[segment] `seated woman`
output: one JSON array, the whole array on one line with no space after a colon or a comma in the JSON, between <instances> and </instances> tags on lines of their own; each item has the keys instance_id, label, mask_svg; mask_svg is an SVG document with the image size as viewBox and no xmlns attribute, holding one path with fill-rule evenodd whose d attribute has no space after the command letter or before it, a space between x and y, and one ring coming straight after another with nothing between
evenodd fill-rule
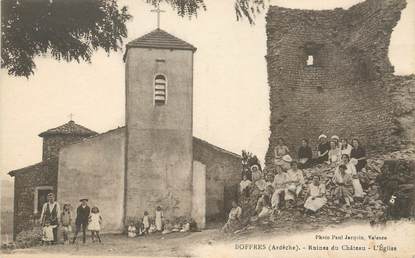
<instances>
[{"instance_id":1,"label":"seated woman","mask_svg":"<svg viewBox=\"0 0 415 258\"><path fill-rule=\"evenodd\" d=\"M244 174L246 176L248 180L252 181L252 170L251 172L250 168L246 167L243 167L242 172L241 178L243 178Z\"/></svg>"},{"instance_id":2,"label":"seated woman","mask_svg":"<svg viewBox=\"0 0 415 258\"><path fill-rule=\"evenodd\" d=\"M291 167L291 163L293 160L290 155L287 155L283 156L280 162L280 165L276 167L281 167L279 168L283 171L288 171Z\"/></svg>"},{"instance_id":3,"label":"seated woman","mask_svg":"<svg viewBox=\"0 0 415 258\"><path fill-rule=\"evenodd\" d=\"M346 154L350 157L351 152L352 148L353 147L349 144L347 139L343 138L344 139L341 139L340 145L340 149L341 155Z\"/></svg>"},{"instance_id":4,"label":"seated woman","mask_svg":"<svg viewBox=\"0 0 415 258\"><path fill-rule=\"evenodd\" d=\"M282 200L284 199L284 195L286 187L287 178L287 174L286 173L279 169L277 171L273 182L274 192L271 199L271 204L272 208L278 210Z\"/></svg>"},{"instance_id":5,"label":"seated woman","mask_svg":"<svg viewBox=\"0 0 415 258\"><path fill-rule=\"evenodd\" d=\"M304 169L302 168L307 168L311 165L312 155L312 150L307 139L303 139L301 145L301 146L298 151L299 167L299 168Z\"/></svg>"},{"instance_id":6,"label":"seated woman","mask_svg":"<svg viewBox=\"0 0 415 258\"><path fill-rule=\"evenodd\" d=\"M251 185L251 181L248 179L246 174L244 174L243 177L242 181L240 183L240 193L244 195L245 195L249 194L249 189L247 188Z\"/></svg>"},{"instance_id":7,"label":"seated woman","mask_svg":"<svg viewBox=\"0 0 415 258\"><path fill-rule=\"evenodd\" d=\"M337 135L334 135L332 136L330 141L334 141L336 148L339 148L340 143L339 145L340 139Z\"/></svg>"},{"instance_id":8,"label":"seated woman","mask_svg":"<svg viewBox=\"0 0 415 258\"><path fill-rule=\"evenodd\" d=\"M346 173L350 175L352 178L352 182L354 193L354 197L361 198L363 197L365 193L364 192L359 179L356 171L355 164L350 160L348 155L347 154L343 154L341 160L341 164L345 165L346 167Z\"/></svg>"},{"instance_id":9,"label":"seated woman","mask_svg":"<svg viewBox=\"0 0 415 258\"><path fill-rule=\"evenodd\" d=\"M359 172L365 167L367 163L366 158L366 153L365 149L361 146L360 147L360 143L358 139L353 139L352 143L353 147L351 151L350 158L353 158L357 160L358 162L358 164L356 166L356 170Z\"/></svg>"},{"instance_id":10,"label":"seated woman","mask_svg":"<svg viewBox=\"0 0 415 258\"><path fill-rule=\"evenodd\" d=\"M286 155L289 155L289 150L287 146L285 144L283 139L281 138L279 138L277 142L277 144L274 148L274 164L279 165L281 165L282 158Z\"/></svg>"},{"instance_id":11,"label":"seated woman","mask_svg":"<svg viewBox=\"0 0 415 258\"><path fill-rule=\"evenodd\" d=\"M236 202L237 201L232 201L232 208L230 212L229 211L229 215L227 223L223 226L222 230L226 233L232 233L241 228L242 224L241 223L241 219L242 211L241 206L240 208Z\"/></svg>"},{"instance_id":12,"label":"seated woman","mask_svg":"<svg viewBox=\"0 0 415 258\"><path fill-rule=\"evenodd\" d=\"M265 178L266 186L267 187L271 186L273 189L273 181L274 177L272 173L270 172L269 172L265 174ZM272 195L271 193L270 197Z\"/></svg>"},{"instance_id":13,"label":"seated woman","mask_svg":"<svg viewBox=\"0 0 415 258\"><path fill-rule=\"evenodd\" d=\"M350 203L353 202L352 191L353 188L352 183L352 179L351 175L346 173L347 167L343 164L338 167L338 170L335 171L333 178L333 182L336 186L334 194L335 199L335 203L339 204L341 200L346 203L346 206L350 206Z\"/></svg>"},{"instance_id":14,"label":"seated woman","mask_svg":"<svg viewBox=\"0 0 415 258\"><path fill-rule=\"evenodd\" d=\"M330 149L330 145L328 141L327 140L327 136L323 134L321 135L320 135L318 139L319 139L318 152L318 156L314 161L315 164L320 164L326 162L328 162L328 153Z\"/></svg>"},{"instance_id":15,"label":"seated woman","mask_svg":"<svg viewBox=\"0 0 415 258\"><path fill-rule=\"evenodd\" d=\"M260 178L259 179L255 181L255 185L261 192L265 191L268 184L267 183L262 177L262 174L260 174Z\"/></svg>"},{"instance_id":16,"label":"seated woman","mask_svg":"<svg viewBox=\"0 0 415 258\"><path fill-rule=\"evenodd\" d=\"M310 211L314 213L317 212L320 208L326 204L327 200L325 196L325 186L324 182L320 182L320 178L318 175L314 175L316 176L313 176L313 182L309 184L308 198L306 200L304 207L307 211Z\"/></svg>"},{"instance_id":17,"label":"seated woman","mask_svg":"<svg viewBox=\"0 0 415 258\"><path fill-rule=\"evenodd\" d=\"M252 165L250 168L252 180L252 182L256 182L258 180L262 178L262 174L261 170L260 170L258 165Z\"/></svg>"},{"instance_id":18,"label":"seated woman","mask_svg":"<svg viewBox=\"0 0 415 258\"><path fill-rule=\"evenodd\" d=\"M330 141L330 149L328 153L328 160L330 163L331 164L335 164L337 165L340 161L341 158L340 153L340 149L336 146L336 142L334 141Z\"/></svg>"},{"instance_id":19,"label":"seated woman","mask_svg":"<svg viewBox=\"0 0 415 258\"><path fill-rule=\"evenodd\" d=\"M290 200L288 201L296 200L299 194L300 193L305 182L303 177L302 170L298 169L298 165L296 161L292 161L291 163L291 167L287 172L287 177L285 193L285 201Z\"/></svg>"},{"instance_id":20,"label":"seated woman","mask_svg":"<svg viewBox=\"0 0 415 258\"><path fill-rule=\"evenodd\" d=\"M258 219L269 217L272 213L270 198L267 194L263 194L260 199L259 199L257 204L256 211L258 215Z\"/></svg>"}]
</instances>

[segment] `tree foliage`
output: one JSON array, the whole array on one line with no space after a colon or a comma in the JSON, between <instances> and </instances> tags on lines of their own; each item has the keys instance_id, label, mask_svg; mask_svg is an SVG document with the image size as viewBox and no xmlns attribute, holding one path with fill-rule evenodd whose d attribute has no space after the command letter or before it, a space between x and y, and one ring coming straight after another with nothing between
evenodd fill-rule
<instances>
[{"instance_id":1,"label":"tree foliage","mask_svg":"<svg viewBox=\"0 0 415 258\"><path fill-rule=\"evenodd\" d=\"M1 67L7 69L10 75L28 77L33 74L36 66L34 58L41 55L50 54L54 59L69 61L90 61L94 51L100 48L104 49L107 53L121 49L123 41L127 36L126 23L131 17L126 7L119 7L116 0L1 0L2 15L1 20L1 41L2 45L1 54ZM186 16L190 17L197 16L200 10L206 11L206 6L204 0L143 0L147 3L156 6L161 2L169 5L182 17ZM237 21L246 16L250 24L254 23L256 14L265 8L265 0L233 0Z\"/></svg>"},{"instance_id":2,"label":"tree foliage","mask_svg":"<svg viewBox=\"0 0 415 258\"><path fill-rule=\"evenodd\" d=\"M116 51L121 48L123 38L127 37L126 21L131 17L128 13L126 7L119 8L115 0L1 0L2 15L1 20L2 36L1 66L7 69L9 74L17 76L30 76L35 68L34 57L49 53L54 59L68 61L77 60L90 61L93 51L102 48L107 52Z\"/></svg>"}]
</instances>

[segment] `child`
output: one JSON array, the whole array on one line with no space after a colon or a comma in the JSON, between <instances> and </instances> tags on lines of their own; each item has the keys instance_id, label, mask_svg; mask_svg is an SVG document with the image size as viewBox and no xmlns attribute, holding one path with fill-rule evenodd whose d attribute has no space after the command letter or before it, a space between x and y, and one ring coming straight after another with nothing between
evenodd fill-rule
<instances>
[{"instance_id":1,"label":"child","mask_svg":"<svg viewBox=\"0 0 415 258\"><path fill-rule=\"evenodd\" d=\"M156 230L160 232L162 231L162 223L163 215L162 210L160 206L157 206L156 211L155 218L155 222Z\"/></svg>"},{"instance_id":2,"label":"child","mask_svg":"<svg viewBox=\"0 0 415 258\"><path fill-rule=\"evenodd\" d=\"M131 221L128 228L128 236L129 238L133 238L137 236L137 229L133 222Z\"/></svg>"},{"instance_id":3,"label":"child","mask_svg":"<svg viewBox=\"0 0 415 258\"><path fill-rule=\"evenodd\" d=\"M139 236L143 235L143 224L141 220L137 220L135 225L136 231L136 235Z\"/></svg>"},{"instance_id":4,"label":"child","mask_svg":"<svg viewBox=\"0 0 415 258\"><path fill-rule=\"evenodd\" d=\"M96 206L91 209L91 213L89 217L89 221L88 228L91 232L92 242L95 242L95 235L98 239L99 243L101 243L101 239L99 233L101 226L102 221L102 217L100 215L99 210Z\"/></svg>"},{"instance_id":5,"label":"child","mask_svg":"<svg viewBox=\"0 0 415 258\"><path fill-rule=\"evenodd\" d=\"M56 225L51 225L50 221L45 221L45 223L43 227L42 237L42 241L44 244L48 244L48 245L53 243L54 239L53 233L53 229L57 227Z\"/></svg>"},{"instance_id":6,"label":"child","mask_svg":"<svg viewBox=\"0 0 415 258\"><path fill-rule=\"evenodd\" d=\"M149 216L147 211L144 211L144 214L142 222L143 224L143 231L146 236L149 232L150 224Z\"/></svg>"},{"instance_id":7,"label":"child","mask_svg":"<svg viewBox=\"0 0 415 258\"><path fill-rule=\"evenodd\" d=\"M61 220L62 230L63 234L64 244L69 244L69 234L72 230L71 226L72 220L70 209L70 204L66 203L63 207L63 211L61 215Z\"/></svg>"}]
</instances>

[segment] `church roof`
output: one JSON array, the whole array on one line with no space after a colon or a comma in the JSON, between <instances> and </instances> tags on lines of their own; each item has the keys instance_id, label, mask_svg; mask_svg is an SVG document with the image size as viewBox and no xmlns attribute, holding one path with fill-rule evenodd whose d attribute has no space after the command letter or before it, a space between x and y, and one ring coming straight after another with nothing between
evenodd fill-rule
<instances>
[{"instance_id":1,"label":"church roof","mask_svg":"<svg viewBox=\"0 0 415 258\"><path fill-rule=\"evenodd\" d=\"M13 177L17 174L15 173L31 172L35 170L41 170L48 166L48 162L45 162L44 161L28 166L18 169L10 171L8 174L12 177Z\"/></svg>"},{"instance_id":2,"label":"church roof","mask_svg":"<svg viewBox=\"0 0 415 258\"><path fill-rule=\"evenodd\" d=\"M42 137L54 135L67 135L86 136L92 136L97 134L98 133L87 128L77 124L72 120L58 127L50 129L39 134L40 137Z\"/></svg>"},{"instance_id":3,"label":"church roof","mask_svg":"<svg viewBox=\"0 0 415 258\"><path fill-rule=\"evenodd\" d=\"M165 31L160 29L156 29L147 34L129 42L127 45L127 49L136 47L141 48L149 48L170 49L174 49L187 50L196 51L196 48L192 45L170 34Z\"/></svg>"}]
</instances>

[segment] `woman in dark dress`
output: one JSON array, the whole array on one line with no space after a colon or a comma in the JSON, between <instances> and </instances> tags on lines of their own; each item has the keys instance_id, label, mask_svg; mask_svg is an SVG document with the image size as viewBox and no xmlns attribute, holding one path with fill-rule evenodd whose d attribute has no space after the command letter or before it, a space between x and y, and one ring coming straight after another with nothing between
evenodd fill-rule
<instances>
[{"instance_id":1,"label":"woman in dark dress","mask_svg":"<svg viewBox=\"0 0 415 258\"><path fill-rule=\"evenodd\" d=\"M312 159L312 150L307 139L303 139L301 145L301 146L298 151L299 168L302 169L310 167Z\"/></svg>"},{"instance_id":2,"label":"woman in dark dress","mask_svg":"<svg viewBox=\"0 0 415 258\"><path fill-rule=\"evenodd\" d=\"M350 158L353 158L357 160L358 162L356 166L357 173L358 172L359 172L365 167L367 163L366 158L366 153L365 149L361 146L360 147L360 143L358 139L353 139L352 143L353 147L351 151Z\"/></svg>"},{"instance_id":3,"label":"woman in dark dress","mask_svg":"<svg viewBox=\"0 0 415 258\"><path fill-rule=\"evenodd\" d=\"M325 162L328 162L328 153L330 149L330 144L327 140L327 136L323 134L319 136L318 153L318 157L314 159L314 163L317 164L321 164Z\"/></svg>"}]
</instances>

